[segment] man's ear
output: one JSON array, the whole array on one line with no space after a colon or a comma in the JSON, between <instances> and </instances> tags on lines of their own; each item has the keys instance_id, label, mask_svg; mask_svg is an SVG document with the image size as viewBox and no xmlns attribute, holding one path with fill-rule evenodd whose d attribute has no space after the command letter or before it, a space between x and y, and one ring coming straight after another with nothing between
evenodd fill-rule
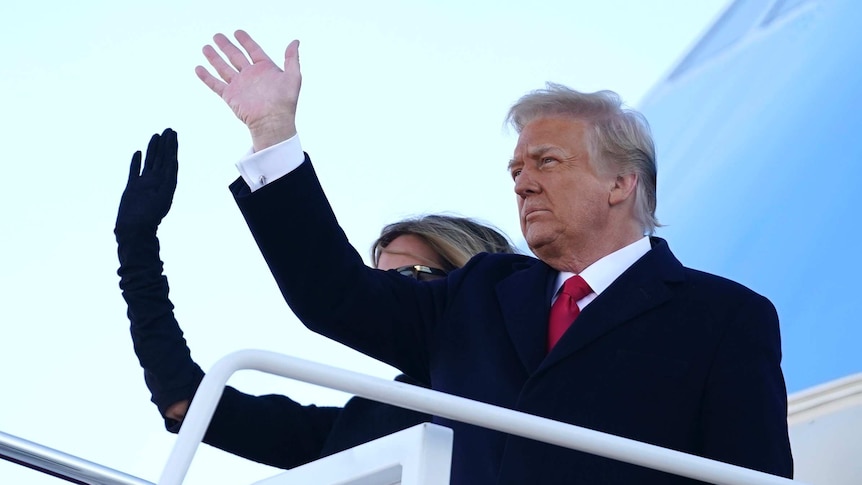
<instances>
[{"instance_id":1,"label":"man's ear","mask_svg":"<svg viewBox=\"0 0 862 485\"><path fill-rule=\"evenodd\" d=\"M619 174L616 178L609 194L609 205L614 206L623 202L632 197L635 191L637 185L638 177L636 173Z\"/></svg>"}]
</instances>

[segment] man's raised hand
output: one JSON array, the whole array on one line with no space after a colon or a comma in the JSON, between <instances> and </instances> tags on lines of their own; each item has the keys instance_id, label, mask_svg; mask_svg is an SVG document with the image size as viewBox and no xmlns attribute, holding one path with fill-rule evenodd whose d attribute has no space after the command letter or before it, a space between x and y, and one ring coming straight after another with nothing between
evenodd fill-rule
<instances>
[{"instance_id":1,"label":"man's raised hand","mask_svg":"<svg viewBox=\"0 0 862 485\"><path fill-rule=\"evenodd\" d=\"M283 69L278 66L246 32L237 30L235 37L245 52L232 43L226 36L219 34L214 35L214 42L222 54L210 45L204 46L203 53L219 77L213 76L203 65L194 68L197 75L208 87L225 101L235 114L249 129L256 152L290 138L296 134L295 115L301 83L301 77L298 54L299 41L293 40L285 50Z\"/></svg>"}]
</instances>

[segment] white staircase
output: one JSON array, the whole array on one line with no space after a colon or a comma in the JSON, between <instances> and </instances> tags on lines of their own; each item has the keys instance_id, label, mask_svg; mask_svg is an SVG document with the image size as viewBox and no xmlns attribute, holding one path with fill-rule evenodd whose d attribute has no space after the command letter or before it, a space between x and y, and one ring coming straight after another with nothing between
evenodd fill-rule
<instances>
[{"instance_id":1,"label":"white staircase","mask_svg":"<svg viewBox=\"0 0 862 485\"><path fill-rule=\"evenodd\" d=\"M862 483L862 372L817 386L788 396L788 420L791 444L793 452L796 478L817 485L857 485Z\"/></svg>"}]
</instances>

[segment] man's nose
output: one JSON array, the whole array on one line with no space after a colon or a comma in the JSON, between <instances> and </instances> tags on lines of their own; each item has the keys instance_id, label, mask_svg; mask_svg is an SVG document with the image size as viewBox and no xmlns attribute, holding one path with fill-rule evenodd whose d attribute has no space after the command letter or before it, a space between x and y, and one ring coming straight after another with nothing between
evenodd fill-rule
<instances>
[{"instance_id":1,"label":"man's nose","mask_svg":"<svg viewBox=\"0 0 862 485\"><path fill-rule=\"evenodd\" d=\"M522 198L526 198L527 196L539 192L539 186L528 170L522 170L515 179L514 192Z\"/></svg>"}]
</instances>

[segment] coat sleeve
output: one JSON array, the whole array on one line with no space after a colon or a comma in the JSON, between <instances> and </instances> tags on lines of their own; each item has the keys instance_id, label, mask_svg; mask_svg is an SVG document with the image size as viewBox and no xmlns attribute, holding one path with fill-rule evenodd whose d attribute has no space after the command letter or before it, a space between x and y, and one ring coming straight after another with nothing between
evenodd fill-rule
<instances>
[{"instance_id":1,"label":"coat sleeve","mask_svg":"<svg viewBox=\"0 0 862 485\"><path fill-rule=\"evenodd\" d=\"M423 283L389 272L369 268L351 245L340 227L321 187L308 156L302 166L252 193L241 178L229 187L285 299L299 319L310 329L383 361L424 382L428 382L429 336L444 310L449 289L446 279Z\"/></svg>"},{"instance_id":2,"label":"coat sleeve","mask_svg":"<svg viewBox=\"0 0 862 485\"><path fill-rule=\"evenodd\" d=\"M313 405L302 405L283 395L269 395L255 396L243 393L227 385L204 437L204 442L217 448L254 461L276 467L286 469L301 465L320 458L324 447L342 411L340 407L320 407ZM181 423L166 419L169 431L178 432Z\"/></svg>"},{"instance_id":3,"label":"coat sleeve","mask_svg":"<svg viewBox=\"0 0 862 485\"><path fill-rule=\"evenodd\" d=\"M780 367L781 349L778 318L773 305L761 295L753 295L739 306L736 319L730 322L720 343L707 384L702 419L704 456L785 477L793 477L793 463L787 429L787 396L783 374Z\"/></svg>"}]
</instances>

